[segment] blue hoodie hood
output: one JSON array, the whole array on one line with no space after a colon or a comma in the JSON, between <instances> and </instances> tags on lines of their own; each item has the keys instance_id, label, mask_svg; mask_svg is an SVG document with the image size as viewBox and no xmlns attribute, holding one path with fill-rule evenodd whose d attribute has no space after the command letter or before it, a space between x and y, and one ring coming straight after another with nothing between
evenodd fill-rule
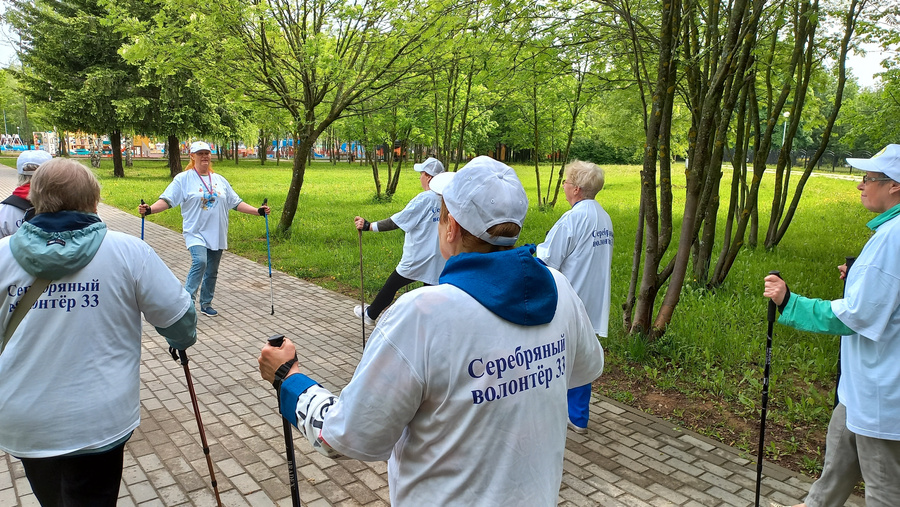
<instances>
[{"instance_id":1,"label":"blue hoodie hood","mask_svg":"<svg viewBox=\"0 0 900 507\"><path fill-rule=\"evenodd\" d=\"M54 213L42 213L25 222L10 239L9 244L14 258L28 273L39 278L54 280L81 269L91 261L99 248L108 229L97 215L70 211L63 211Z\"/></svg>"},{"instance_id":2,"label":"blue hoodie hood","mask_svg":"<svg viewBox=\"0 0 900 507\"><path fill-rule=\"evenodd\" d=\"M446 283L461 289L493 313L505 320L518 325L533 326L549 323L554 317L558 299L557 289L553 276L547 267L534 258L535 246L531 244L514 249L490 253L462 253L448 259L440 277L440 283Z\"/></svg>"}]
</instances>

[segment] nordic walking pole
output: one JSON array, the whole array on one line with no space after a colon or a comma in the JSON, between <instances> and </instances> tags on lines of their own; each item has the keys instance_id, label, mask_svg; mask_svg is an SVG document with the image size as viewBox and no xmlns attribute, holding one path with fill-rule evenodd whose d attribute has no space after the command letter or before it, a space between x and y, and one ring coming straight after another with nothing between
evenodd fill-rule
<instances>
[{"instance_id":1,"label":"nordic walking pole","mask_svg":"<svg viewBox=\"0 0 900 507\"><path fill-rule=\"evenodd\" d=\"M185 350L178 350L174 348L169 349L172 356L176 361L180 360L184 370L189 391L201 439L202 448L205 455L210 475L212 485L218 507L222 507L222 503L220 497L215 476L209 448L202 423L198 404L188 364L188 358Z\"/></svg>"},{"instance_id":2,"label":"nordic walking pole","mask_svg":"<svg viewBox=\"0 0 900 507\"><path fill-rule=\"evenodd\" d=\"M363 260L362 241L362 230L358 229L358 237L360 260L360 270L361 286L360 284L361 316L362 340L364 350L366 344L365 327L365 321L366 309L364 301L365 297L364 296Z\"/></svg>"},{"instance_id":3,"label":"nordic walking pole","mask_svg":"<svg viewBox=\"0 0 900 507\"><path fill-rule=\"evenodd\" d=\"M282 416L283 428L289 473L289 478L293 507L301 507L299 495L298 481L296 467L292 430L290 422ZM281 334L272 335L267 342L274 347L281 347L285 336ZM278 398L279 412L280 415L280 392L275 392Z\"/></svg>"},{"instance_id":4,"label":"nordic walking pole","mask_svg":"<svg viewBox=\"0 0 900 507\"><path fill-rule=\"evenodd\" d=\"M760 427L760 437L757 462L757 472L755 506L759 507L763 463L765 434L765 425L767 413L769 382L771 359L773 329L776 318L777 305L770 299L768 303L767 320L767 335L763 387L761 416ZM777 276L781 279L780 271L770 271L768 274Z\"/></svg>"},{"instance_id":5,"label":"nordic walking pole","mask_svg":"<svg viewBox=\"0 0 900 507\"><path fill-rule=\"evenodd\" d=\"M143 213L141 216L141 239L143 242L144 238L144 234L145 216ZM146 204L144 200L145 199L141 199L141 204L144 205Z\"/></svg>"},{"instance_id":6,"label":"nordic walking pole","mask_svg":"<svg viewBox=\"0 0 900 507\"><path fill-rule=\"evenodd\" d=\"M271 255L270 242L269 235L268 214L265 214L266 234L267 243L268 265L269 269L270 289L271 315L274 315L274 292L272 280ZM265 198L262 204L263 206L267 206L267 198Z\"/></svg>"},{"instance_id":7,"label":"nordic walking pole","mask_svg":"<svg viewBox=\"0 0 900 507\"><path fill-rule=\"evenodd\" d=\"M836 408L839 403L838 389L841 376L841 353L840 346L842 339L839 342L839 351L837 363L836 383L834 401L834 408ZM842 293L842 298L846 287L846 280L850 270L857 257L847 256L845 260L846 269L844 279L844 283Z\"/></svg>"}]
</instances>

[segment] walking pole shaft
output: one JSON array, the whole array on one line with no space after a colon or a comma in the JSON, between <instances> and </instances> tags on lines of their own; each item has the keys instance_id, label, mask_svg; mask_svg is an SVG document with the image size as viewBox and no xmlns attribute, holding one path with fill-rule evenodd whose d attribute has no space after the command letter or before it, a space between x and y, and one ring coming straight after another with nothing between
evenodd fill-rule
<instances>
[{"instance_id":1,"label":"walking pole shaft","mask_svg":"<svg viewBox=\"0 0 900 507\"><path fill-rule=\"evenodd\" d=\"M271 315L274 315L274 292L272 278L271 255L270 240L269 231L268 214L265 214L266 235L267 243L267 249L268 263L270 286ZM267 198L265 198L263 202L263 206L267 205Z\"/></svg>"},{"instance_id":2,"label":"walking pole shaft","mask_svg":"<svg viewBox=\"0 0 900 507\"><path fill-rule=\"evenodd\" d=\"M222 507L221 501L209 448L201 418L198 402L193 385L188 363L186 351L171 349L172 356L177 360L180 360L184 370L193 408L199 431L202 447L210 474L211 484L215 495L217 506Z\"/></svg>"},{"instance_id":3,"label":"walking pole shaft","mask_svg":"<svg viewBox=\"0 0 900 507\"><path fill-rule=\"evenodd\" d=\"M301 507L299 494L298 479L296 467L295 454L293 442L292 428L290 422L282 416L283 430L285 440L286 456L288 464L290 489L291 489L292 503L292 507ZM269 344L275 347L281 347L285 336L279 334L271 336L268 340ZM281 405L280 402L280 392L276 392L280 414Z\"/></svg>"},{"instance_id":4,"label":"walking pole shaft","mask_svg":"<svg viewBox=\"0 0 900 507\"><path fill-rule=\"evenodd\" d=\"M365 325L366 308L365 306L363 268L362 234L362 230L358 230L358 237L360 260L360 280L361 278L360 287L361 315L362 340L363 348L364 350L366 344Z\"/></svg>"},{"instance_id":5,"label":"walking pole shaft","mask_svg":"<svg viewBox=\"0 0 900 507\"><path fill-rule=\"evenodd\" d=\"M143 213L141 216L141 239L143 242L144 238L145 220L145 216ZM141 199L141 203L142 205L146 204L144 200L145 199Z\"/></svg>"},{"instance_id":6,"label":"walking pole shaft","mask_svg":"<svg viewBox=\"0 0 900 507\"><path fill-rule=\"evenodd\" d=\"M767 310L767 334L763 386L760 428L760 436L757 459L757 476L755 496L755 506L759 507L763 463L765 444L765 426L767 414L768 395L772 348L772 340L774 324L776 317L777 305L771 300L769 300ZM770 271L769 275L777 275L780 279L780 272L776 271Z\"/></svg>"}]
</instances>

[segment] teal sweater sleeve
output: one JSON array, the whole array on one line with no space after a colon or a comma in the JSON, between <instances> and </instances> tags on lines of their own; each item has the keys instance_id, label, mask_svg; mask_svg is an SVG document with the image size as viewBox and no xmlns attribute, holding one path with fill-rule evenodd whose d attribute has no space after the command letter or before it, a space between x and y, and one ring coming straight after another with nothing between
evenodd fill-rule
<instances>
[{"instance_id":1,"label":"teal sweater sleeve","mask_svg":"<svg viewBox=\"0 0 900 507\"><path fill-rule=\"evenodd\" d=\"M825 334L842 335L851 335L855 332L848 327L836 317L831 308L831 302L825 300L808 298L791 293L778 322L799 330Z\"/></svg>"},{"instance_id":2,"label":"teal sweater sleeve","mask_svg":"<svg viewBox=\"0 0 900 507\"><path fill-rule=\"evenodd\" d=\"M196 331L197 317L196 312L193 302L182 317L172 325L166 328L156 327L156 329L167 341L170 347L180 350L184 350L196 343L197 337Z\"/></svg>"}]
</instances>

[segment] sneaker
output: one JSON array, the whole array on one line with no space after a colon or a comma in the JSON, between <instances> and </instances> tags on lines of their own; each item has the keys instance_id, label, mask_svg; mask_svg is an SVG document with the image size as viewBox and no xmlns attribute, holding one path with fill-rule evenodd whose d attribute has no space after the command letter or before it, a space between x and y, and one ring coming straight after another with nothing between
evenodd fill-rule
<instances>
[{"instance_id":1,"label":"sneaker","mask_svg":"<svg viewBox=\"0 0 900 507\"><path fill-rule=\"evenodd\" d=\"M214 317L218 315L218 312L210 306L205 306L207 307L201 307L201 312L202 314L210 317Z\"/></svg>"},{"instance_id":2,"label":"sneaker","mask_svg":"<svg viewBox=\"0 0 900 507\"><path fill-rule=\"evenodd\" d=\"M588 430L586 427L582 427L575 425L572 421L567 419L567 427L571 430L578 434L583 435L587 434Z\"/></svg>"},{"instance_id":3,"label":"sneaker","mask_svg":"<svg viewBox=\"0 0 900 507\"><path fill-rule=\"evenodd\" d=\"M365 325L372 326L376 326L376 320L370 318L367 311L369 305L366 305L365 308L366 310L364 320ZM363 317L363 310L361 305L356 305L354 308L354 313L358 319Z\"/></svg>"}]
</instances>

